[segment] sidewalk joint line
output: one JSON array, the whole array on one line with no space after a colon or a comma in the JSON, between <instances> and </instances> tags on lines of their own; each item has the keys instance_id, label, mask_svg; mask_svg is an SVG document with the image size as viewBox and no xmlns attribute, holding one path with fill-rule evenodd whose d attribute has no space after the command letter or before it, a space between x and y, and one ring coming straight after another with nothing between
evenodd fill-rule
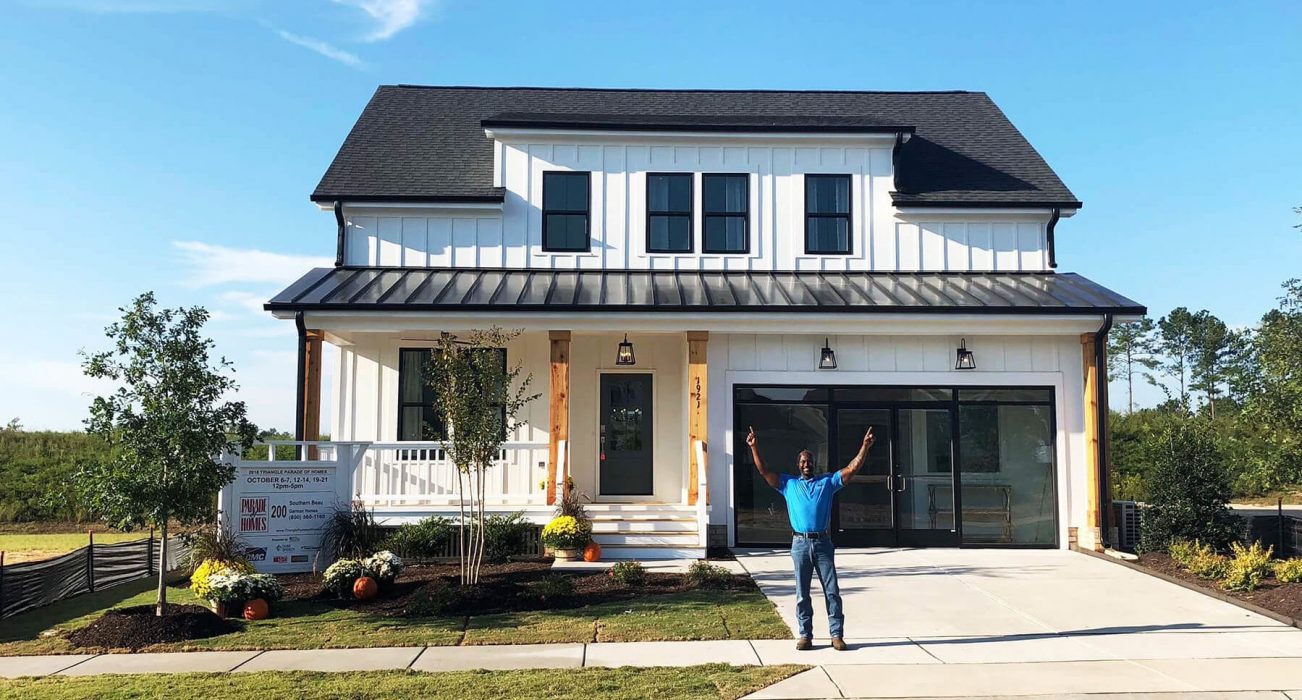
<instances>
[{"instance_id":1,"label":"sidewalk joint line","mask_svg":"<svg viewBox=\"0 0 1302 700\"><path fill-rule=\"evenodd\" d=\"M754 640L749 640L748 638L747 642L750 646L756 658L761 666L767 666L758 652L758 649L754 647Z\"/></svg>"},{"instance_id":2,"label":"sidewalk joint line","mask_svg":"<svg viewBox=\"0 0 1302 700\"><path fill-rule=\"evenodd\" d=\"M588 645L587 643L582 643L582 652L581 659L580 668L586 668L586 656Z\"/></svg>"},{"instance_id":3,"label":"sidewalk joint line","mask_svg":"<svg viewBox=\"0 0 1302 700\"><path fill-rule=\"evenodd\" d=\"M414 663L430 648L427 646L423 646L420 650L407 665L405 669L409 670L413 667Z\"/></svg>"},{"instance_id":4,"label":"sidewalk joint line","mask_svg":"<svg viewBox=\"0 0 1302 700\"><path fill-rule=\"evenodd\" d=\"M258 652L236 665L228 670L227 672L233 672L237 670L246 664L266 653L269 650L259 650Z\"/></svg>"},{"instance_id":5,"label":"sidewalk joint line","mask_svg":"<svg viewBox=\"0 0 1302 700\"><path fill-rule=\"evenodd\" d=\"M818 668L823 672L825 676L837 691L838 695L842 698L848 697L843 690L830 675L825 665L819 665Z\"/></svg>"}]
</instances>

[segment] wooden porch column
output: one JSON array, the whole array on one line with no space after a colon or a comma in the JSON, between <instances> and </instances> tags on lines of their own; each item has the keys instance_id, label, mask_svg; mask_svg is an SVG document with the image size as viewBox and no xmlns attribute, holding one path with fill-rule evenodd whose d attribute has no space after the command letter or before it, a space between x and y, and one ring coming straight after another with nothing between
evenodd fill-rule
<instances>
[{"instance_id":1,"label":"wooden porch column","mask_svg":"<svg viewBox=\"0 0 1302 700\"><path fill-rule=\"evenodd\" d=\"M1101 379L1095 360L1095 337L1091 332L1080 335L1083 361L1084 414L1084 429L1086 460L1086 528L1077 534L1080 547L1102 551L1101 508L1108 507L1099 500L1099 467L1100 427L1098 423L1098 408L1097 395L1098 383Z\"/></svg>"},{"instance_id":2,"label":"wooden porch column","mask_svg":"<svg viewBox=\"0 0 1302 700\"><path fill-rule=\"evenodd\" d=\"M699 473L703 466L698 463L697 441L705 442L708 435L708 396L707 355L708 331L688 331L687 335L688 349L688 422L689 438L688 505L696 505L698 498L703 497L699 493Z\"/></svg>"},{"instance_id":3,"label":"wooden porch column","mask_svg":"<svg viewBox=\"0 0 1302 700\"><path fill-rule=\"evenodd\" d=\"M568 474L569 452L570 339L571 331L550 331L549 442L548 468L546 504L555 505L558 483L563 485ZM566 445L563 453L559 448L562 442Z\"/></svg>"},{"instance_id":4,"label":"wooden porch column","mask_svg":"<svg viewBox=\"0 0 1302 700\"><path fill-rule=\"evenodd\" d=\"M300 401L296 439L306 441L320 440L321 382L321 362L323 333L318 330L305 329L302 334L300 357L302 364L299 374L301 385L299 393ZM310 447L302 457L311 460L319 459L317 447Z\"/></svg>"}]
</instances>

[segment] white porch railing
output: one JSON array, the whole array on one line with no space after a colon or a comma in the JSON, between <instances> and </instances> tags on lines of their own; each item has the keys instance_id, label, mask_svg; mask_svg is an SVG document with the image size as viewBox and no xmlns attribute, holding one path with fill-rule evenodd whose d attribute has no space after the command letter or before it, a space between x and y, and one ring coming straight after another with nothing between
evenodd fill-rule
<instances>
[{"instance_id":1,"label":"white porch railing","mask_svg":"<svg viewBox=\"0 0 1302 700\"><path fill-rule=\"evenodd\" d=\"M395 442L387 443L299 441L268 441L268 461L275 461L276 446L294 446L296 460L339 461L347 463L353 498L370 507L411 506L449 506L458 503L458 472L438 442ZM504 444L499 460L485 472L485 503L489 505L546 505L545 483L548 446L547 442L509 442Z\"/></svg>"}]
</instances>

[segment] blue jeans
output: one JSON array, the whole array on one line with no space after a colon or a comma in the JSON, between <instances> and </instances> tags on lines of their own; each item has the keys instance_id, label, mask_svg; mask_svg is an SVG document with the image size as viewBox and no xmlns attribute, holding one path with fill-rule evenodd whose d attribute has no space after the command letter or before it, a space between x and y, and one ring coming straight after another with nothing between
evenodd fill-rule
<instances>
[{"instance_id":1,"label":"blue jeans","mask_svg":"<svg viewBox=\"0 0 1302 700\"><path fill-rule=\"evenodd\" d=\"M816 568L825 599L831 637L843 637L844 619L834 557L834 546L829 536L825 535L813 541L803 537L793 537L791 553L793 559L797 586L796 613L800 637L812 637L813 615L811 596L811 581L813 572Z\"/></svg>"}]
</instances>

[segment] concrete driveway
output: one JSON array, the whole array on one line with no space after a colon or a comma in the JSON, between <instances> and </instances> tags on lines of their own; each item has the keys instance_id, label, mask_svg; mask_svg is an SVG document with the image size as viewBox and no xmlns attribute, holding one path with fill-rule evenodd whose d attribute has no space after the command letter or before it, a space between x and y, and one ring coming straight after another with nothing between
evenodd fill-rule
<instances>
[{"instance_id":1,"label":"concrete driveway","mask_svg":"<svg viewBox=\"0 0 1302 700\"><path fill-rule=\"evenodd\" d=\"M1223 665L1256 664L1235 689L1302 689L1302 630L1109 562L1078 553L1058 550L844 549L837 552L839 578L845 606L847 653L826 649L826 617L815 577L815 652L795 652L792 642L753 642L763 662L820 664L821 678L810 672L787 683L820 683L826 696L810 688L788 695L777 685L755 697L851 697L1108 692L1187 692L1214 688L1224 693L1224 674L1241 675ZM794 590L789 553L784 550L740 550L737 557L794 630ZM955 674L987 680L973 685L949 676ZM1022 671L1029 675L1025 681L1011 682ZM1198 682L1199 674L1208 674L1207 684ZM936 684L950 677L944 689Z\"/></svg>"}]
</instances>

